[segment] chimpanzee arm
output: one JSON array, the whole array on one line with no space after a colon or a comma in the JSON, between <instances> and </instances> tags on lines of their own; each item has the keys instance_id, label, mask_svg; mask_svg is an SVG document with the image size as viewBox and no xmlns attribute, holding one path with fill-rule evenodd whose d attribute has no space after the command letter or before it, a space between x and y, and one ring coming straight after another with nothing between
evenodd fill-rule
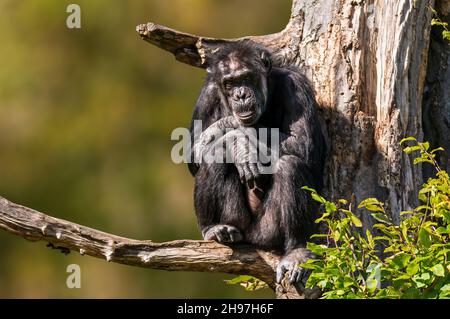
<instances>
[{"instance_id":1,"label":"chimpanzee arm","mask_svg":"<svg viewBox=\"0 0 450 319\"><path fill-rule=\"evenodd\" d=\"M207 80L196 103L191 122L190 131L191 136L190 159L188 167L193 177L198 172L199 164L195 162L194 146L200 137L202 132L213 124L227 116L231 115L225 106L220 94L219 89L215 83ZM197 120L200 124L200 130L195 133L196 126L194 125Z\"/></svg>"},{"instance_id":2,"label":"chimpanzee arm","mask_svg":"<svg viewBox=\"0 0 450 319\"><path fill-rule=\"evenodd\" d=\"M313 176L316 170L320 172L323 165L324 137L319 122L316 115L316 103L313 89L306 77L294 70L287 70L283 80L284 85L278 86L285 91L278 95L283 97L283 109L284 115L281 130L281 156L286 155L292 155L297 156L306 167L312 170Z\"/></svg>"},{"instance_id":3,"label":"chimpanzee arm","mask_svg":"<svg viewBox=\"0 0 450 319\"><path fill-rule=\"evenodd\" d=\"M291 166L300 171L292 171L291 174L301 174L302 178L299 182L303 185L296 185L296 192L301 192L300 187L306 185L313 187L320 191L322 179L324 139L320 125L315 112L316 104L313 90L305 77L294 70L286 70L281 86L277 86L284 92L277 92L279 97L283 97L283 120L281 128L281 157L288 161L292 161L297 164ZM303 281L303 277L307 278L307 270L298 267L299 263L303 263L313 255L305 247L305 242L295 235L299 232L298 226L293 226L297 223L289 222L285 242L285 255L277 268L277 282L281 281L284 274L288 271L290 283ZM296 220L306 223L304 227L313 222L308 211L303 209L299 212L295 210L286 216L289 221ZM305 197L300 202L309 201ZM299 198L305 195L298 194Z\"/></svg>"}]
</instances>

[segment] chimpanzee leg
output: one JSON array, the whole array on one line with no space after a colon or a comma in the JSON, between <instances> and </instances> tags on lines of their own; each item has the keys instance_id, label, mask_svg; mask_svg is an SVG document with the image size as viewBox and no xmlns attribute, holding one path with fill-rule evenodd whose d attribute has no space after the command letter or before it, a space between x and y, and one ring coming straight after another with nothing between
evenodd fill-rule
<instances>
[{"instance_id":1,"label":"chimpanzee leg","mask_svg":"<svg viewBox=\"0 0 450 319\"><path fill-rule=\"evenodd\" d=\"M243 187L241 183L236 169L232 164L216 163L203 163L200 167L196 175L194 195L195 209L204 240L215 240L219 242L238 242L244 239L243 235L250 222L250 216L246 205Z\"/></svg>"},{"instance_id":2,"label":"chimpanzee leg","mask_svg":"<svg viewBox=\"0 0 450 319\"><path fill-rule=\"evenodd\" d=\"M313 255L305 248L306 244L316 227L314 222L317 215L316 206L312 200L309 193L301 189L302 186L306 186L315 187L314 182L309 175L308 171L299 158L295 156L282 156L277 164L273 178L273 185L267 201L266 213L278 214L280 229L279 230L283 236L284 250L285 255L278 266L277 271L277 280L281 281L285 273L289 271L289 278L290 282L297 282L302 281L305 272L298 265L307 261Z\"/></svg>"}]
</instances>

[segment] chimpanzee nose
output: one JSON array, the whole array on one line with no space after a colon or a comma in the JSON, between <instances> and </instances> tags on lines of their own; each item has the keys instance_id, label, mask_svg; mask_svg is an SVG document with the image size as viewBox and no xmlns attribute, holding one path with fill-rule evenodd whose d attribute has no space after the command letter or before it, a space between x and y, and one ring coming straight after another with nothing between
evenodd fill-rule
<instances>
[{"instance_id":1,"label":"chimpanzee nose","mask_svg":"<svg viewBox=\"0 0 450 319\"><path fill-rule=\"evenodd\" d=\"M249 98L250 97L246 90L242 89L237 89L235 93L233 99L234 97L234 100L243 102Z\"/></svg>"}]
</instances>

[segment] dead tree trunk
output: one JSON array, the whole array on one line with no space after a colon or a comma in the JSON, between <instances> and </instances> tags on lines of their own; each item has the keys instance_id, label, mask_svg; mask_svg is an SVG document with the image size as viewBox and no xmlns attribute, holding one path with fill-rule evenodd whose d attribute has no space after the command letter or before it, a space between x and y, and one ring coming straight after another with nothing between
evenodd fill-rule
<instances>
[{"instance_id":1,"label":"dead tree trunk","mask_svg":"<svg viewBox=\"0 0 450 319\"><path fill-rule=\"evenodd\" d=\"M429 6L434 6L434 0L403 0L399 1L381 0L294 0L290 21L284 30L276 34L228 40L205 38L180 32L150 23L138 26L137 30L143 39L174 54L177 60L198 67L206 67L209 59L226 41L252 40L265 46L274 52L279 66L294 64L300 66L314 84L328 138L329 152L326 174L325 196L332 198L352 198L358 201L371 195L384 200L394 219L398 220L400 212L416 205L416 192L423 179L421 166L415 166L400 152L399 141L406 136L423 137L422 121L423 103L428 114L424 118L425 130L436 142L450 149L448 144L450 111L449 100L449 48L435 38L430 51L434 61L427 66L430 39L431 13ZM56 246L116 262L145 267L170 270L212 271L253 275L266 281L277 293L277 298L300 298L305 296L289 285L275 285L274 280L274 268L279 260L279 256L247 247L229 248L212 242L185 241L157 244L147 241L136 241L107 234L48 216L0 198L0 228L30 240L45 240ZM448 2L442 0L440 8L447 19L449 12ZM370 226L371 220L362 215L365 225ZM427 93L424 98L425 78L427 78Z\"/></svg>"}]
</instances>

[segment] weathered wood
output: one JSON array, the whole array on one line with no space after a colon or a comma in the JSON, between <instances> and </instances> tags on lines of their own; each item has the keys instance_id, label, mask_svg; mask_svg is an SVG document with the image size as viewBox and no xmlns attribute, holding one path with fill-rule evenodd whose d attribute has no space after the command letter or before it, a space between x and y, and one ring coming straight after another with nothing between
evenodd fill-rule
<instances>
[{"instance_id":1,"label":"weathered wood","mask_svg":"<svg viewBox=\"0 0 450 319\"><path fill-rule=\"evenodd\" d=\"M197 67L206 68L210 57L218 51L224 43L243 41L252 41L268 48L275 53L275 64L284 65L292 63L298 50L298 44L297 37L301 35L301 29L303 13L299 12L292 15L291 19L286 28L281 32L269 35L259 36L249 36L236 39L222 39L203 37L174 30L167 27L152 23L138 25L136 29L142 39L167 51L173 54L178 61Z\"/></svg>"},{"instance_id":2,"label":"weathered wood","mask_svg":"<svg viewBox=\"0 0 450 319\"><path fill-rule=\"evenodd\" d=\"M422 181L421 166L413 166L411 160L402 153L398 142L405 136L423 137L422 128L422 99L427 63L431 16L429 6L435 4L432 0L416 1L412 0L400 1L343 1L326 0L322 1L296 1L293 6L299 11L303 11L305 20L298 58L295 63L303 68L314 84L318 99L325 112L330 148L325 196L335 198L350 198L354 194L357 202L367 197L377 197L385 202L394 219L398 221L400 212L409 209L417 204L417 191ZM361 217L367 227L372 223L367 214Z\"/></svg>"},{"instance_id":3,"label":"weathered wood","mask_svg":"<svg viewBox=\"0 0 450 319\"><path fill-rule=\"evenodd\" d=\"M273 289L287 297L299 294L296 289L283 283L282 285L275 284L275 270L280 258L276 253L259 250L246 245L238 245L230 247L210 241L180 240L162 243L157 243L147 240L136 240L117 236L50 216L29 208L11 202L0 196L0 229L19 236L31 241L47 241L51 247L60 249L64 252L73 251L112 262L147 268L174 271L216 272L234 274L246 274L254 276L264 281Z\"/></svg>"},{"instance_id":4,"label":"weathered wood","mask_svg":"<svg viewBox=\"0 0 450 319\"><path fill-rule=\"evenodd\" d=\"M156 243L146 240L142 241L120 237L53 217L14 203L0 197L0 228L29 240L34 241L47 241L55 247L61 247L76 251L83 255L87 255L103 259L108 261L154 269L218 272L255 275L274 287L274 269L279 259L276 255L245 246L230 247L219 244L213 241L180 240L164 243Z\"/></svg>"}]
</instances>

